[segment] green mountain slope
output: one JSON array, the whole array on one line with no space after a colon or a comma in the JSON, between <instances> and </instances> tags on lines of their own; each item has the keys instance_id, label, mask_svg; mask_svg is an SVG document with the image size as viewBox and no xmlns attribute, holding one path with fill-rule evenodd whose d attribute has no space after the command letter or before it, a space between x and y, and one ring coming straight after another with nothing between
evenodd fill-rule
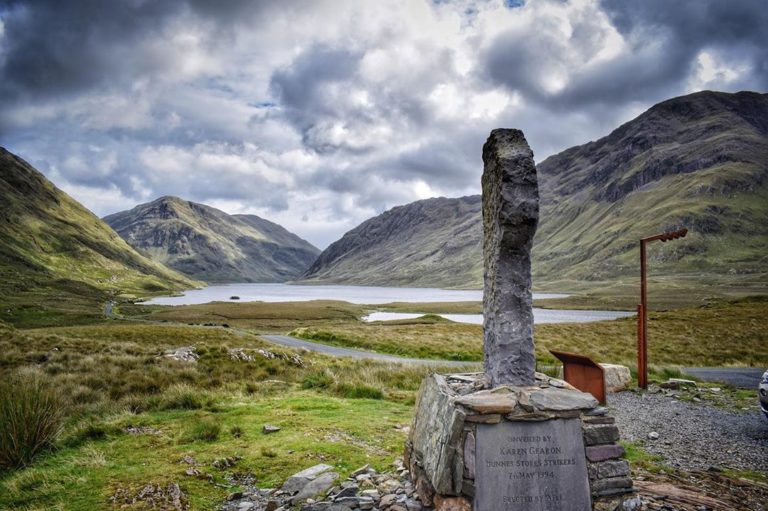
<instances>
[{"instance_id":1,"label":"green mountain slope","mask_svg":"<svg viewBox=\"0 0 768 511\"><path fill-rule=\"evenodd\" d=\"M650 255L654 275L692 276L702 283L708 274L768 289L768 94L704 92L664 101L600 140L564 151L537 164L541 196L541 220L534 244L533 265L534 283L540 288L575 289L587 282L609 282L637 276L638 268L638 239L665 230L688 227L689 237L669 243L652 245ZM325 250L303 278L312 281L390 285L482 287L481 220L478 196L458 199L438 199L436 203L421 201L396 208L363 223ZM459 217L446 217L445 212L471 204L476 204ZM398 264L389 264L387 258L377 256L383 251L397 258ZM455 239L457 231L461 233L460 243Z\"/></svg>"},{"instance_id":2,"label":"green mountain slope","mask_svg":"<svg viewBox=\"0 0 768 511\"><path fill-rule=\"evenodd\" d=\"M535 275L541 278L554 275L577 280L603 280L635 273L638 266L637 239L659 232L687 226L691 233L684 239L658 245L653 254L653 265L657 273L761 274L768 269L768 95L746 92L735 94L703 92L662 102L598 141L569 149L544 161L538 166L542 190L542 223L537 235Z\"/></svg>"},{"instance_id":3,"label":"green mountain slope","mask_svg":"<svg viewBox=\"0 0 768 511\"><path fill-rule=\"evenodd\" d=\"M91 307L97 302L119 294L146 295L159 292L170 292L195 286L195 282L139 254L126 243L107 225L76 201L55 186L25 161L0 147L0 317L15 322L23 320L23 316L42 314L47 310L65 309L76 303ZM96 306L95 315L101 314Z\"/></svg>"},{"instance_id":4,"label":"green mountain slope","mask_svg":"<svg viewBox=\"0 0 768 511\"><path fill-rule=\"evenodd\" d=\"M438 286L462 287L482 280L482 257L476 257L482 232L477 230L480 211L480 196L472 196L454 199L444 198L429 199L394 208L361 224L325 249L302 278L310 282L338 282L362 285L388 285L425 287Z\"/></svg>"},{"instance_id":5,"label":"green mountain slope","mask_svg":"<svg viewBox=\"0 0 768 511\"><path fill-rule=\"evenodd\" d=\"M127 242L153 259L194 278L210 282L280 282L292 279L302 274L320 252L317 248L278 225L254 215L229 215L218 209L173 197L163 197L152 202L104 218Z\"/></svg>"}]
</instances>

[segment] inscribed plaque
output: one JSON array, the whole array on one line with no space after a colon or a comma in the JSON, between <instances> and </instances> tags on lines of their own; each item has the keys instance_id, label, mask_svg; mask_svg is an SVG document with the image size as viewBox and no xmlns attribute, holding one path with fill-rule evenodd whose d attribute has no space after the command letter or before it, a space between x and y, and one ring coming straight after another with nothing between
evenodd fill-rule
<instances>
[{"instance_id":1,"label":"inscribed plaque","mask_svg":"<svg viewBox=\"0 0 768 511\"><path fill-rule=\"evenodd\" d=\"M475 498L474 511L583 511L591 509L586 461L580 419L569 419L538 422L504 422L494 425L478 424L476 441Z\"/></svg>"}]
</instances>

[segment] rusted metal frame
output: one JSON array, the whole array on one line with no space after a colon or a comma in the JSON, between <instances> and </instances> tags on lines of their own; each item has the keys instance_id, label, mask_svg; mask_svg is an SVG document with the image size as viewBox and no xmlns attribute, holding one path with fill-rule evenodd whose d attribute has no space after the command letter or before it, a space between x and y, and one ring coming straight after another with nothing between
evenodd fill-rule
<instances>
[{"instance_id":1,"label":"rusted metal frame","mask_svg":"<svg viewBox=\"0 0 768 511\"><path fill-rule=\"evenodd\" d=\"M646 244L651 241L659 240L663 242L684 237L685 237L688 231L686 227L679 230L667 232L640 239L640 258L641 280L641 302L638 306L638 330L637 334L638 354L638 388L647 389L648 360L647 353L647 312L648 308L647 303L647 277L646 254Z\"/></svg>"}]
</instances>

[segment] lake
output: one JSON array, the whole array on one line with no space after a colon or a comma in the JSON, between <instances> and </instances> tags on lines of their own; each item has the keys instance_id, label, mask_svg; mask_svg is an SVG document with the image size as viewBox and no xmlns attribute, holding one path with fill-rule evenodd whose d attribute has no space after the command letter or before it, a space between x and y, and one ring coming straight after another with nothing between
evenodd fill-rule
<instances>
[{"instance_id":1,"label":"lake","mask_svg":"<svg viewBox=\"0 0 768 511\"><path fill-rule=\"evenodd\" d=\"M187 291L183 296L157 297L145 303L160 305L178 305L201 304L215 301L244 302L252 301L277 302L320 300L338 300L358 304L384 304L394 302L423 303L428 302L445 302L482 301L482 290L451 290L432 288L406 288L334 285L299 285L252 283L237 283L233 284L212 285L202 289ZM634 315L630 312L612 311L600 311L554 310L534 308L534 323L586 322L613 319ZM417 317L422 314L375 312L367 317L367 321L402 319ZM443 314L442 316L453 321L482 324L482 314ZM534 299L561 298L568 295L551 293L533 293ZM240 300L231 300L231 296L237 296Z\"/></svg>"},{"instance_id":2,"label":"lake","mask_svg":"<svg viewBox=\"0 0 768 511\"><path fill-rule=\"evenodd\" d=\"M214 301L238 301L243 302L252 301L275 302L321 300L338 300L358 304L382 304L394 302L422 303L429 302L482 301L482 290L451 290L431 288L406 288L338 285L302 285L247 283L237 283L235 284L212 285L202 289L191 290L180 296L155 298L145 303L159 305L183 305L207 303ZM534 299L559 298L568 296L563 294L534 293ZM229 300L233 296L238 296L240 300Z\"/></svg>"},{"instance_id":3,"label":"lake","mask_svg":"<svg viewBox=\"0 0 768 511\"><path fill-rule=\"evenodd\" d=\"M634 312L587 310L565 310L533 308L534 324L557 323L577 323L610 320L625 317L633 316ZM387 321L401 319L411 319L419 317L424 314L412 313L374 312L362 318L365 322L380 321ZM454 322L483 325L483 314L437 314Z\"/></svg>"}]
</instances>

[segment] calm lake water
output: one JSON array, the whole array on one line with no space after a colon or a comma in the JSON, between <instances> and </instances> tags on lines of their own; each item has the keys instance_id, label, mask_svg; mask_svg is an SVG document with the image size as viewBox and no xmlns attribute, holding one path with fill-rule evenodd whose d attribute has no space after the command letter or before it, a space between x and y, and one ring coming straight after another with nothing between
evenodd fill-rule
<instances>
[{"instance_id":1,"label":"calm lake water","mask_svg":"<svg viewBox=\"0 0 768 511\"><path fill-rule=\"evenodd\" d=\"M246 302L251 301L276 302L322 300L339 300L357 304L382 304L394 302L405 302L412 303L437 302L482 301L482 290L450 290L431 288L403 288L360 286L326 285L309 286L301 285L241 283L241 284L212 285L202 289L188 291L182 296L154 298L146 303L161 305L182 305L206 303L216 301ZM629 312L599 311L550 310L534 308L534 321L538 323L575 322L597 321L629 316L633 314ZM368 316L367 321L400 319L417 317L422 314L413 314L377 312ZM444 314L443 316L453 321L482 324L482 314ZM564 294L533 293L534 299L559 298L568 296ZM231 300L231 296L237 296L240 300Z\"/></svg>"},{"instance_id":2,"label":"calm lake water","mask_svg":"<svg viewBox=\"0 0 768 511\"><path fill-rule=\"evenodd\" d=\"M430 288L407 288L331 285L301 285L244 283L238 284L212 285L202 289L188 291L183 296L173 297L157 297L146 303L160 305L182 305L208 303L214 301L238 301L243 302L252 301L275 302L321 300L338 300L358 304L381 304L395 302L441 302L482 301L482 290L450 290ZM554 294L534 293L534 299L566 297L566 294ZM233 296L238 296L240 300L229 300Z\"/></svg>"},{"instance_id":3,"label":"calm lake water","mask_svg":"<svg viewBox=\"0 0 768 511\"><path fill-rule=\"evenodd\" d=\"M555 323L576 323L609 320L635 315L631 312L587 310L564 310L533 308L534 324ZM415 313L374 312L363 318L364 321L387 321L401 319L412 319L424 315ZM483 314L438 314L441 316L454 322L476 324L483 325Z\"/></svg>"}]
</instances>

